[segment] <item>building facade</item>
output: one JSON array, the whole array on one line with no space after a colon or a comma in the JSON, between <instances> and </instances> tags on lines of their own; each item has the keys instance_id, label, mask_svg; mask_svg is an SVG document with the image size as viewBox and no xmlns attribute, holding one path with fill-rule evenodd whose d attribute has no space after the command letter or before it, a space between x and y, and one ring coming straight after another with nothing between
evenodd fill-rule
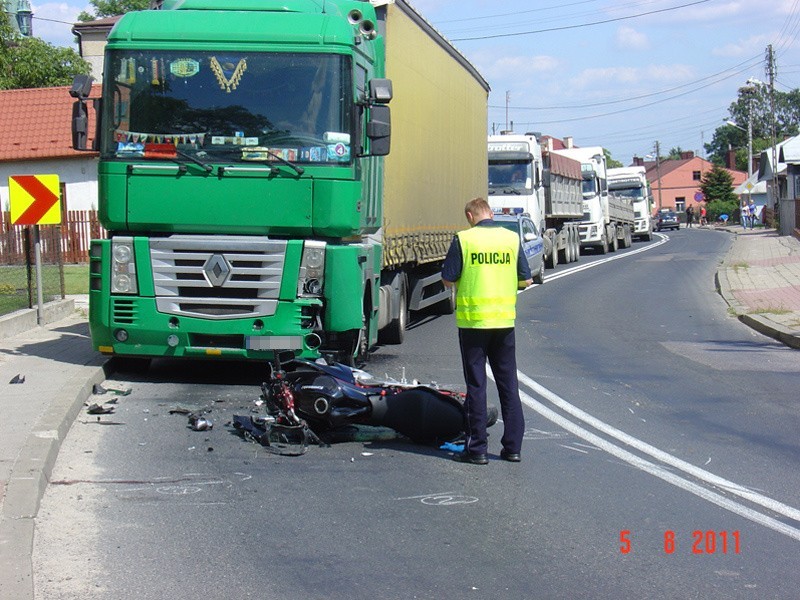
<instances>
[{"instance_id":1,"label":"building facade","mask_svg":"<svg viewBox=\"0 0 800 600\"><path fill-rule=\"evenodd\" d=\"M705 159L695 156L693 152L684 152L680 159L672 159L657 161L647 161L638 157L634 157L633 166L644 166L647 170L646 175L651 187L656 210L667 209L682 213L690 206L696 207L704 200L700 187L703 176L712 169L713 164ZM742 184L747 180L747 173L730 169L725 169L731 174L734 188Z\"/></svg>"}]
</instances>

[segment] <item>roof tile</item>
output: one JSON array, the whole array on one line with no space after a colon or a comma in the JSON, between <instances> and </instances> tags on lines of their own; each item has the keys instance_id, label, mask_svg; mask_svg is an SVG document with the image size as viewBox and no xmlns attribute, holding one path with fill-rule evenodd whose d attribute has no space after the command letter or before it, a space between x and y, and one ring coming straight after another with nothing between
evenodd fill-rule
<instances>
[{"instance_id":1,"label":"roof tile","mask_svg":"<svg viewBox=\"0 0 800 600\"><path fill-rule=\"evenodd\" d=\"M74 100L69 94L69 86L8 90L0 90L0 106L4 107L0 113L0 162L4 162L43 159L85 157L87 153L73 150L71 130L72 108ZM89 103L89 124L90 144L94 134L94 111ZM99 84L93 87L93 96L99 94Z\"/></svg>"}]
</instances>

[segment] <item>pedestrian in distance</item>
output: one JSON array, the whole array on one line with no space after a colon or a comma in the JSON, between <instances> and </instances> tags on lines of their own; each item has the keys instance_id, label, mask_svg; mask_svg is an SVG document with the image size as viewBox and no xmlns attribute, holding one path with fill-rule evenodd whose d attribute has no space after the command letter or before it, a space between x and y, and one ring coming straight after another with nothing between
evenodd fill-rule
<instances>
[{"instance_id":1,"label":"pedestrian in distance","mask_svg":"<svg viewBox=\"0 0 800 600\"><path fill-rule=\"evenodd\" d=\"M706 226L708 224L707 219L707 211L705 206L701 206L700 211L700 220L699 224L702 226Z\"/></svg>"},{"instance_id":2,"label":"pedestrian in distance","mask_svg":"<svg viewBox=\"0 0 800 600\"><path fill-rule=\"evenodd\" d=\"M757 216L757 212L756 207L752 199L750 199L748 203L748 210L750 217L750 229L753 229L756 221Z\"/></svg>"},{"instance_id":3,"label":"pedestrian in distance","mask_svg":"<svg viewBox=\"0 0 800 600\"><path fill-rule=\"evenodd\" d=\"M686 208L686 219L687 227L691 229L693 221L694 215L694 207L690 206Z\"/></svg>"},{"instance_id":4,"label":"pedestrian in distance","mask_svg":"<svg viewBox=\"0 0 800 600\"><path fill-rule=\"evenodd\" d=\"M743 202L741 208L741 221L743 229L747 229L749 225L750 221L750 210L748 204L745 202Z\"/></svg>"},{"instance_id":5,"label":"pedestrian in distance","mask_svg":"<svg viewBox=\"0 0 800 600\"><path fill-rule=\"evenodd\" d=\"M532 276L523 252L518 235L494 223L492 210L484 198L475 198L465 205L465 215L470 227L454 236L442 268L442 280L447 287L456 286L456 321L464 375L467 389L465 404L466 438L463 452L455 455L456 461L479 465L488 464L487 403L487 384L486 365L488 361L497 386L504 428L500 458L512 462L520 462L522 440L525 426L516 368L515 326L517 290L532 285Z\"/></svg>"}]
</instances>

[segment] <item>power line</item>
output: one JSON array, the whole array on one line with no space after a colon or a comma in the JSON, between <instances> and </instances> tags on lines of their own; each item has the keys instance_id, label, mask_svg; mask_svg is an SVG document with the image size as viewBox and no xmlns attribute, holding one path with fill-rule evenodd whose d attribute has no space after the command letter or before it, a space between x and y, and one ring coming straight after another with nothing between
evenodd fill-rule
<instances>
[{"instance_id":1,"label":"power line","mask_svg":"<svg viewBox=\"0 0 800 600\"><path fill-rule=\"evenodd\" d=\"M517 110L551 110L564 109L587 108L627 102L668 93L691 86L722 75L731 70L736 69L744 65L750 68L761 62L761 55L757 55L727 69L704 77L694 81L664 90L621 99L610 100L587 104L531 107L508 107ZM489 108L502 108L495 105L489 105ZM739 71L733 74L739 74Z\"/></svg>"},{"instance_id":2,"label":"power line","mask_svg":"<svg viewBox=\"0 0 800 600\"><path fill-rule=\"evenodd\" d=\"M529 31L504 34L499 34L484 36L479 36L460 38L454 38L450 41L466 41L492 39L502 37L512 37L540 33L566 30L604 24L622 21L649 15L667 12L705 3L712 1L710 0L695 0L697 1L677 6L645 12L638 14L575 25L572 25Z\"/></svg>"},{"instance_id":3,"label":"power line","mask_svg":"<svg viewBox=\"0 0 800 600\"><path fill-rule=\"evenodd\" d=\"M718 80L691 90L662 99L632 107L604 113L580 117L576 117L565 119L561 119L545 121L540 121L540 124L548 124L563 123L587 120L592 119L609 116L640 109L648 107L682 97L695 92L715 85L726 79L728 79L746 72L750 67L748 67L735 72Z\"/></svg>"}]
</instances>

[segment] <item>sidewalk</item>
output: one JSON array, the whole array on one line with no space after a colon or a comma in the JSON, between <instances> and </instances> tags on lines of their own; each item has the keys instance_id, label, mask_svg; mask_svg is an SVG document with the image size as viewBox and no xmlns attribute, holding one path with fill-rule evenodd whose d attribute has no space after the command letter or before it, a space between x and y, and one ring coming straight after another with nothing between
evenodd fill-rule
<instances>
[{"instance_id":1,"label":"sidewalk","mask_svg":"<svg viewBox=\"0 0 800 600\"><path fill-rule=\"evenodd\" d=\"M727 256L717 272L717 286L719 292L729 305L729 311L748 326L793 348L800 349L800 241L790 236L778 236L775 230L758 228L753 230L730 226L724 229L736 236Z\"/></svg>"},{"instance_id":2,"label":"sidewalk","mask_svg":"<svg viewBox=\"0 0 800 600\"><path fill-rule=\"evenodd\" d=\"M0 598L33 600L32 554L35 519L46 486L61 444L87 398L91 395L93 385L106 379L102 366L106 360L91 348L86 312L75 308L75 300L48 303L44 321L53 321L41 327L36 324L36 311L20 311L0 318ZM9 383L14 379L24 378L24 383Z\"/></svg>"},{"instance_id":3,"label":"sidewalk","mask_svg":"<svg viewBox=\"0 0 800 600\"><path fill-rule=\"evenodd\" d=\"M33 600L32 554L35 518L61 444L84 403L92 393L92 386L107 378L103 368L106 359L91 348L84 298L77 298L77 303L72 299L48 307L45 326L37 326L35 311L24 311L0 318L0 599ZM780 237L771 229L744 230L727 226L726 231L736 236L727 256L717 273L717 289L741 321L763 333L795 348L800 348L800 242L794 238ZM25 383L10 384L18 375Z\"/></svg>"}]
</instances>

